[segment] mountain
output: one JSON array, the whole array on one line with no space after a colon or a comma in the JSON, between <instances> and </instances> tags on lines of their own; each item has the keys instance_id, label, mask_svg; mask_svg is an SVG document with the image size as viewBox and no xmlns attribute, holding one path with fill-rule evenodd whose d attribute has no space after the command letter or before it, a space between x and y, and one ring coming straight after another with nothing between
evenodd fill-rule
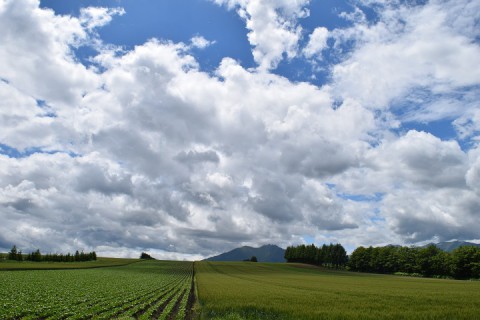
<instances>
[{"instance_id":1,"label":"mountain","mask_svg":"<svg viewBox=\"0 0 480 320\"><path fill-rule=\"evenodd\" d=\"M258 262L285 262L284 256L285 250L275 245L265 245L257 248L246 246L234 249L228 252L215 256L206 259L204 260L211 261L242 261L245 259L249 259L253 256L257 257Z\"/></svg>"},{"instance_id":2,"label":"mountain","mask_svg":"<svg viewBox=\"0 0 480 320\"><path fill-rule=\"evenodd\" d=\"M434 245L440 249L447 252L450 252L461 246L473 246L480 247L480 244L473 243L464 241L452 241L450 242L442 242L435 244Z\"/></svg>"},{"instance_id":3,"label":"mountain","mask_svg":"<svg viewBox=\"0 0 480 320\"><path fill-rule=\"evenodd\" d=\"M480 247L480 244L473 243L464 241L449 241L447 242L431 243L421 246L415 246L413 247L421 248L425 248L429 246L430 245L434 245L438 248L446 252L451 252L461 246L471 246ZM385 247L401 247L400 245L396 245L390 244Z\"/></svg>"}]
</instances>

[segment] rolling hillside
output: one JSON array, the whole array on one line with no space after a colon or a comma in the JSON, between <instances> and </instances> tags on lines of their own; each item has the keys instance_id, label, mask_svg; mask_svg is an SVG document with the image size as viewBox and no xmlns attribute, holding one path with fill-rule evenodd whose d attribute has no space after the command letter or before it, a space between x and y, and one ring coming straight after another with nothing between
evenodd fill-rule
<instances>
[{"instance_id":1,"label":"rolling hillside","mask_svg":"<svg viewBox=\"0 0 480 320\"><path fill-rule=\"evenodd\" d=\"M447 252L451 252L457 248L461 246L473 246L480 247L480 244L473 243L469 242L461 241L453 241L449 242L442 242L435 244L434 245L438 247L440 249Z\"/></svg>"},{"instance_id":2,"label":"rolling hillside","mask_svg":"<svg viewBox=\"0 0 480 320\"><path fill-rule=\"evenodd\" d=\"M211 261L241 261L245 259L249 259L253 256L255 256L259 262L285 262L284 256L285 250L275 245L265 245L257 248L246 246L234 249L228 252L215 256L206 259L204 260Z\"/></svg>"}]
</instances>

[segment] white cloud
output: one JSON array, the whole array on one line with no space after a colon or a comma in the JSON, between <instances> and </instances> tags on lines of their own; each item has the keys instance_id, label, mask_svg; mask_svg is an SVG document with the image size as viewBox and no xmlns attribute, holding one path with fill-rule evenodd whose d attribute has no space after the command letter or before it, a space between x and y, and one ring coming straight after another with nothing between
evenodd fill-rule
<instances>
[{"instance_id":1,"label":"white cloud","mask_svg":"<svg viewBox=\"0 0 480 320\"><path fill-rule=\"evenodd\" d=\"M0 75L17 89L37 99L48 100L52 107L58 111L78 102L84 92L93 89L99 84L97 75L75 61L71 47L86 39L88 35L81 25L78 19L67 16L56 16L53 11L40 9L39 2L34 0L22 1L4 1L0 15L0 27L3 31L0 35L0 62Z\"/></svg>"},{"instance_id":2,"label":"white cloud","mask_svg":"<svg viewBox=\"0 0 480 320\"><path fill-rule=\"evenodd\" d=\"M472 149L469 153L470 165L470 167L466 174L466 181L467 185L471 188L479 195L480 195L480 149L477 147L476 149Z\"/></svg>"},{"instance_id":3,"label":"white cloud","mask_svg":"<svg viewBox=\"0 0 480 320\"><path fill-rule=\"evenodd\" d=\"M394 141L387 143L372 151L367 157L372 166L380 170L387 170L394 184L404 183L407 188L410 184L419 185L425 185L427 188L434 187L440 188L445 187L452 187L463 188L465 185L464 175L468 167L467 157L456 141L443 141L432 135L424 132L410 131L407 134Z\"/></svg>"},{"instance_id":4,"label":"white cloud","mask_svg":"<svg viewBox=\"0 0 480 320\"><path fill-rule=\"evenodd\" d=\"M39 146L41 152L17 158L0 155L0 248L8 249L15 242L20 248L71 251L80 248L131 257L150 247L152 253L165 258L196 258L244 244L289 244L309 234L326 241L340 241L351 246L422 240L432 237L475 237L479 165L477 149L463 150L457 141L446 141L416 129L398 134L389 130L400 123L388 109L393 101L420 84L432 91L447 92L445 100L460 104L449 92L477 82L476 72L448 51L458 45L460 58L475 62L477 46L458 33L460 27L468 29L468 19L442 18L442 9L434 4L405 10L407 29L400 34L391 31L390 18L374 26L363 26L363 31L343 30L359 41L348 59L334 69L334 83L322 87L290 80L268 72L277 65L284 55L296 57L300 28L295 20L306 15L307 1L216 1L237 9L246 21L260 70L247 70L231 58L224 58L213 74L204 73L188 49L208 45L203 37L186 44L152 39L126 52L104 49L93 59L100 69L88 69L75 59L72 48L92 36L89 30L108 23L115 11L90 9L90 23L39 8L36 1L1 1L0 68L0 142L20 151ZM465 110L455 108L456 126L467 137L478 133L474 94ZM328 33L317 28L307 46L313 55L320 53ZM422 19L429 17L451 43L441 40ZM352 200L349 194L379 199L366 201ZM426 120L438 103L424 109ZM344 89L341 103L333 98ZM437 50L447 50L443 56Z\"/></svg>"},{"instance_id":5,"label":"white cloud","mask_svg":"<svg viewBox=\"0 0 480 320\"><path fill-rule=\"evenodd\" d=\"M472 152L468 154L461 150L456 141L443 141L425 132L410 131L406 134L383 143L368 152L363 160L364 165L359 168L352 168L339 177L333 179L340 191L348 193L373 194L380 191L384 196L375 206L379 213L378 218L385 219L385 226L403 239L412 243L434 239L441 240L475 238L475 233L478 228L478 222L475 216L479 206L475 176L477 171L476 153Z\"/></svg>"},{"instance_id":6,"label":"white cloud","mask_svg":"<svg viewBox=\"0 0 480 320\"><path fill-rule=\"evenodd\" d=\"M395 99L401 99L413 88L421 88L436 94L454 93L466 86L478 85L480 81L480 71L472 66L480 64L480 47L474 41L476 34L468 27L475 24L475 17L469 10L474 10L472 2L462 1L468 5L462 8L457 1L445 2L433 1L423 6L385 6L379 13L379 22L369 25L361 19L352 28L332 31L332 35L337 39L338 45L344 41L355 41L355 47L349 58L332 69L338 95L356 99L366 106L374 108L388 108ZM456 16L461 12L466 14L461 17Z\"/></svg>"},{"instance_id":7,"label":"white cloud","mask_svg":"<svg viewBox=\"0 0 480 320\"><path fill-rule=\"evenodd\" d=\"M389 218L390 227L396 232L412 242L424 241L436 238L442 241L453 239L465 239L478 237L478 229L480 226L477 218L477 214L480 203L478 195L470 191L457 189L422 190L414 189L409 190L405 189L388 195L385 200L382 209L383 214Z\"/></svg>"},{"instance_id":8,"label":"white cloud","mask_svg":"<svg viewBox=\"0 0 480 320\"><path fill-rule=\"evenodd\" d=\"M478 142L480 139L480 107L475 100L472 105L467 112L463 112L463 114L454 121L453 124L458 134L462 139L471 138Z\"/></svg>"},{"instance_id":9,"label":"white cloud","mask_svg":"<svg viewBox=\"0 0 480 320\"><path fill-rule=\"evenodd\" d=\"M104 26L108 24L112 21L112 16L116 15L120 15L120 16L125 14L125 10L122 8L114 8L92 7L88 7L80 9L80 17L79 19L81 24L85 26L86 29L90 30Z\"/></svg>"},{"instance_id":10,"label":"white cloud","mask_svg":"<svg viewBox=\"0 0 480 320\"><path fill-rule=\"evenodd\" d=\"M296 20L306 17L309 13L305 6L309 4L310 0L298 0L294 1L288 0L269 0L265 1L255 0L248 1L242 0L214 0L214 2L220 5L225 4L229 9L236 8L241 18L245 20L247 29L249 30L248 39L253 48L252 53L255 61L259 66L259 70L268 70L275 69L279 63L284 59L284 55L290 59L296 57L298 53L298 43L302 36L302 29Z\"/></svg>"},{"instance_id":11,"label":"white cloud","mask_svg":"<svg viewBox=\"0 0 480 320\"><path fill-rule=\"evenodd\" d=\"M196 36L192 38L191 39L191 46L195 47L196 48L203 49L215 43L215 41L210 41L201 36Z\"/></svg>"},{"instance_id":12,"label":"white cloud","mask_svg":"<svg viewBox=\"0 0 480 320\"><path fill-rule=\"evenodd\" d=\"M347 105L336 110L331 109L329 92L304 83L293 84L284 78L266 73L252 73L226 58L217 71L219 78L200 72L197 63L186 51L186 45L152 40L123 55L103 52L97 60L106 70L100 74L92 74L104 84L101 88L91 88L58 118L52 119L70 127L71 139L59 139L59 130L52 130L53 140L80 154L76 159L62 153L33 155L24 159L4 158L5 167L2 190L12 190L18 197L3 201L10 227L19 216L23 216L24 226L12 240L23 246L33 246L36 240L47 248L55 248L55 242L69 232L76 235L65 246L149 247L167 251L172 243L178 252L208 254L212 247L227 248L231 243L257 241L256 235L262 234L265 242L280 241L285 229L282 221L298 219L297 228L308 218L319 229L350 228L356 226L341 213L342 200L329 193L327 202L315 202L314 190L327 191L319 185L314 189L299 174L328 176L343 170L355 157L351 158L347 149L338 149L347 162L339 167L337 157L322 159L321 169L315 165L308 149L318 148L317 157L339 145L341 139L355 140L355 135L369 129L369 120L346 131L337 127L333 123L356 122L355 118L370 119L370 112L357 106L351 121ZM34 226L43 230L57 230L52 242L40 235L23 239L24 231ZM294 140L307 137L305 145L296 147L300 156L288 157ZM283 203L296 211L277 210L279 196L285 198ZM28 182L28 193L20 192L19 186ZM12 88L3 84L9 91L5 95L16 99ZM253 184L246 188L244 181L250 178ZM288 193L294 190L296 195L288 201ZM20 147L19 142L12 140L12 147ZM31 108L35 108L33 101L27 97ZM316 124L307 125L310 119L315 119ZM78 62L68 60L73 68ZM19 131L19 124L10 130ZM302 203L310 198L311 204ZM322 206L328 209L323 213Z\"/></svg>"},{"instance_id":13,"label":"white cloud","mask_svg":"<svg viewBox=\"0 0 480 320\"><path fill-rule=\"evenodd\" d=\"M309 41L307 45L303 50L304 55L308 58L312 58L312 57L316 56L321 58L322 51L327 47L327 40L329 36L328 29L323 27L319 27L314 29L315 30L310 34Z\"/></svg>"},{"instance_id":14,"label":"white cloud","mask_svg":"<svg viewBox=\"0 0 480 320\"><path fill-rule=\"evenodd\" d=\"M35 99L29 96L24 94L17 89L6 83L0 81L0 125L2 129L0 133L0 139L1 143L15 147L22 151L30 147L47 145L52 146L56 145L54 127L57 122L54 118L47 116L47 111L39 107Z\"/></svg>"}]
</instances>

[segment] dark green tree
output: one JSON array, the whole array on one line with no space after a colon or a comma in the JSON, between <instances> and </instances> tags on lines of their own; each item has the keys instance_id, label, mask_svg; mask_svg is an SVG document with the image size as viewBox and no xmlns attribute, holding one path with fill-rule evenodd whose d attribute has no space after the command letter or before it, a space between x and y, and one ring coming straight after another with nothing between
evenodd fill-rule
<instances>
[{"instance_id":1,"label":"dark green tree","mask_svg":"<svg viewBox=\"0 0 480 320\"><path fill-rule=\"evenodd\" d=\"M417 266L419 273L427 277L436 276L444 276L448 275L451 268L450 265L450 261L448 253L447 253L435 246L436 245L431 244L425 248L418 249L416 256Z\"/></svg>"},{"instance_id":2,"label":"dark green tree","mask_svg":"<svg viewBox=\"0 0 480 320\"><path fill-rule=\"evenodd\" d=\"M36 251L32 253L32 261L39 262L43 261L42 260L42 256L39 249L36 250Z\"/></svg>"},{"instance_id":3,"label":"dark green tree","mask_svg":"<svg viewBox=\"0 0 480 320\"><path fill-rule=\"evenodd\" d=\"M463 246L456 249L452 252L452 273L455 278L459 279L480 278L480 248L476 247L468 246Z\"/></svg>"},{"instance_id":4,"label":"dark green tree","mask_svg":"<svg viewBox=\"0 0 480 320\"><path fill-rule=\"evenodd\" d=\"M323 245L320 249L313 244L307 246L301 245L295 247L291 246L286 249L285 256L288 262L298 262L318 265L322 265L328 267L333 267L337 268L344 267L348 261L348 257L345 250L341 244L337 244Z\"/></svg>"},{"instance_id":5,"label":"dark green tree","mask_svg":"<svg viewBox=\"0 0 480 320\"><path fill-rule=\"evenodd\" d=\"M140 259L146 259L150 260L151 259L155 259L148 254L144 252L142 252L140 256Z\"/></svg>"},{"instance_id":6,"label":"dark green tree","mask_svg":"<svg viewBox=\"0 0 480 320\"><path fill-rule=\"evenodd\" d=\"M18 253L16 245L13 245L13 246L8 254L8 255L7 259L10 260L17 260L17 257Z\"/></svg>"},{"instance_id":7,"label":"dark green tree","mask_svg":"<svg viewBox=\"0 0 480 320\"><path fill-rule=\"evenodd\" d=\"M348 257L346 253L346 251L341 244L336 244L332 246L332 263L335 268L339 268L345 266L348 261Z\"/></svg>"},{"instance_id":8,"label":"dark green tree","mask_svg":"<svg viewBox=\"0 0 480 320\"><path fill-rule=\"evenodd\" d=\"M20 251L17 253L16 260L19 261L23 261L23 256L22 251Z\"/></svg>"},{"instance_id":9,"label":"dark green tree","mask_svg":"<svg viewBox=\"0 0 480 320\"><path fill-rule=\"evenodd\" d=\"M350 257L350 259L348 265L350 269L350 270L355 271L368 272L369 270L369 264L370 258L368 255L367 249L362 246L360 246L353 251Z\"/></svg>"},{"instance_id":10,"label":"dark green tree","mask_svg":"<svg viewBox=\"0 0 480 320\"><path fill-rule=\"evenodd\" d=\"M289 246L288 246L285 251L284 256L285 260L290 261L293 257L292 253L293 249L293 247Z\"/></svg>"}]
</instances>

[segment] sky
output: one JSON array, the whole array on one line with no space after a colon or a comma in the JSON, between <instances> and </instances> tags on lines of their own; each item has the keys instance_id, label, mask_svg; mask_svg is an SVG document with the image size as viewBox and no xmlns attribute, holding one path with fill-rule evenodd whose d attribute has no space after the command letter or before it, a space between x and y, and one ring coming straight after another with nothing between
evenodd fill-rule
<instances>
[{"instance_id":1,"label":"sky","mask_svg":"<svg viewBox=\"0 0 480 320\"><path fill-rule=\"evenodd\" d=\"M480 2L475 0L158 0L79 0L0 0L0 227L0 251L8 251L14 244L25 252L39 248L44 252L96 251L101 256L136 257L143 250L160 259L200 259L241 246L341 243L350 252L358 246L409 245L458 239L480 241Z\"/></svg>"}]
</instances>

